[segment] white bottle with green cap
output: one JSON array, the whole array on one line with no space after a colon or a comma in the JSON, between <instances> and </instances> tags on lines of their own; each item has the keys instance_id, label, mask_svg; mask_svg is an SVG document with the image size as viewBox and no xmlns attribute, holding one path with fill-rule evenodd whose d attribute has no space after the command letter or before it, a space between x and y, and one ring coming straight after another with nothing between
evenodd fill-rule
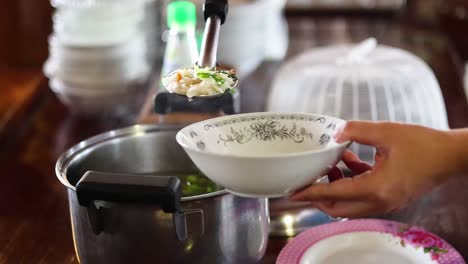
<instances>
[{"instance_id":1,"label":"white bottle with green cap","mask_svg":"<svg viewBox=\"0 0 468 264\"><path fill-rule=\"evenodd\" d=\"M196 22L196 7L192 2L186 1L174 1L169 4L167 8L167 22L170 30L167 42L162 70L162 74L163 76L179 68L190 66L196 63L198 59L198 50L195 32Z\"/></svg>"}]
</instances>

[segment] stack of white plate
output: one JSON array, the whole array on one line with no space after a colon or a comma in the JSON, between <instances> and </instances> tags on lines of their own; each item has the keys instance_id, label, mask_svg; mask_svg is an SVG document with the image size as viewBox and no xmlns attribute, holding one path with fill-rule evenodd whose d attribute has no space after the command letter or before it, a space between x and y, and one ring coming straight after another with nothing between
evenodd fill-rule
<instances>
[{"instance_id":1,"label":"stack of white plate","mask_svg":"<svg viewBox=\"0 0 468 264\"><path fill-rule=\"evenodd\" d=\"M44 66L44 71L50 80L50 87L58 96L61 101L76 112L88 114L102 113L104 111L112 111L123 108L131 102L132 96L136 96L140 91L150 72L150 60L147 45L147 34L142 29L141 25L145 18L145 8L149 1L145 0L52 0L52 4L56 9L53 17L54 31L49 40L49 57Z\"/></svg>"}]
</instances>

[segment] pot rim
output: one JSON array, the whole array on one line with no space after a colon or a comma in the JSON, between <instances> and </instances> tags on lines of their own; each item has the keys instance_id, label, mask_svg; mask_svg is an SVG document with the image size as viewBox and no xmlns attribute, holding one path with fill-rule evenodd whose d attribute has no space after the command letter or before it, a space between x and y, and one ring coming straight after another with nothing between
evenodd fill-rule
<instances>
[{"instance_id":1,"label":"pot rim","mask_svg":"<svg viewBox=\"0 0 468 264\"><path fill-rule=\"evenodd\" d=\"M108 131L89 138L76 144L64 152L57 161L55 167L55 172L57 177L62 184L70 190L76 191L76 188L68 180L66 172L70 163L81 155L84 155L92 151L100 145L113 139L134 136L138 137L156 132L172 131L176 132L184 127L180 125L134 125L129 127ZM194 196L182 197L181 202L209 198L216 196L228 194L227 190L224 189L219 191Z\"/></svg>"}]
</instances>

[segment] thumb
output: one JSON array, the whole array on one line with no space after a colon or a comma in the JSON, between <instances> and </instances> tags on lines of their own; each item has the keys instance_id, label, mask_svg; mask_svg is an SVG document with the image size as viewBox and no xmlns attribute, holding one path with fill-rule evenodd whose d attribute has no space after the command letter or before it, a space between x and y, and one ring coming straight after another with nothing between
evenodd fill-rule
<instances>
[{"instance_id":1,"label":"thumb","mask_svg":"<svg viewBox=\"0 0 468 264\"><path fill-rule=\"evenodd\" d=\"M347 141L353 141L362 144L373 146L383 146L383 145L388 134L388 123L384 122L355 121L347 121L343 128L337 131L334 136L334 139L339 143Z\"/></svg>"}]
</instances>

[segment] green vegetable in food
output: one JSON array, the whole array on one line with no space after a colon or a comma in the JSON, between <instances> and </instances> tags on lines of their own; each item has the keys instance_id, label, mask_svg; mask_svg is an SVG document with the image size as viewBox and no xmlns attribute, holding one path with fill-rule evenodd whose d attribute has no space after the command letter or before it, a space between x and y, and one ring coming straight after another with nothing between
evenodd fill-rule
<instances>
[{"instance_id":1,"label":"green vegetable in food","mask_svg":"<svg viewBox=\"0 0 468 264\"><path fill-rule=\"evenodd\" d=\"M200 68L196 65L194 65L194 71L197 77L201 79L206 79L210 78L214 80L217 84L219 86L225 85L226 81L223 75L224 74L226 74L229 78L233 78L232 74L228 73L224 71L219 71L219 72L211 70L212 69L206 68L202 69Z\"/></svg>"},{"instance_id":2,"label":"green vegetable in food","mask_svg":"<svg viewBox=\"0 0 468 264\"><path fill-rule=\"evenodd\" d=\"M195 196L215 192L223 189L214 183L201 173L192 173L194 174L182 175L178 176L182 183L182 196L184 197Z\"/></svg>"},{"instance_id":3,"label":"green vegetable in food","mask_svg":"<svg viewBox=\"0 0 468 264\"><path fill-rule=\"evenodd\" d=\"M210 78L214 79L218 86L223 86L221 85L225 84L226 80L219 76L215 73L202 72L198 72L197 75L200 79L206 79Z\"/></svg>"}]
</instances>

